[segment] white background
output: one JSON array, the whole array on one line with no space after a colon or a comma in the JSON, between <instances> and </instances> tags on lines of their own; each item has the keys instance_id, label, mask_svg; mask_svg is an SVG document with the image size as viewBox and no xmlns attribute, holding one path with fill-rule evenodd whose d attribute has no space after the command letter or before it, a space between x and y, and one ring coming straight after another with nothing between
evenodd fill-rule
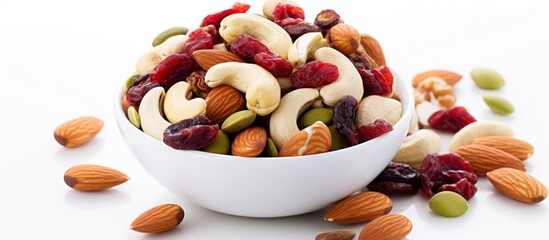
<instances>
[{"instance_id":1,"label":"white background","mask_svg":"<svg viewBox=\"0 0 549 240\"><path fill-rule=\"evenodd\" d=\"M113 117L112 102L115 91L133 70L137 58L150 47L150 43L156 34L177 24L195 28L205 15L230 7L233 1L16 1L0 0L0 190L0 239L313 239L317 233L337 229L352 229L359 233L364 224L344 226L322 221L324 210L295 217L268 219L242 218L221 214L200 208L168 192L148 175L125 146L119 134ZM465 76L456 86L459 105L466 106L478 120L492 120L509 124L514 128L517 137L531 142L536 148L535 154L526 163L529 173L549 186L549 151L547 147L548 122L547 107L549 56L549 3L545 1L438 1L396 1L303 1L302 5L310 22L321 9L330 8L337 10L346 22L377 38L383 46L389 66L405 79L410 80L417 72L437 68L452 70ZM549 199L537 205L522 204L504 197L493 188L486 179L480 179L478 193L470 202L470 211L460 218L443 218L431 212L427 205L428 200L420 194L412 197L393 197L394 205L392 212L406 215L415 225L407 239L547 239L549 219ZM64 171L74 165L82 163L101 164L119 169L130 176L131 180L111 190L93 193L77 192L66 186L62 179ZM186 211L185 221L175 230L161 235L145 235L128 230L129 225L136 216L150 207L169 202L179 203ZM53 140L53 130L64 121L84 115L97 116L105 121L105 127L92 142L75 149L64 149ZM473 85L468 72L475 67L488 67L499 71L508 82L503 89L495 91L480 90ZM498 116L489 111L482 101L482 95L488 93L504 96L515 104L516 112L510 116ZM253 5L251 12L259 12L263 1L245 1ZM446 152L449 136L445 135L442 152Z\"/></svg>"}]
</instances>

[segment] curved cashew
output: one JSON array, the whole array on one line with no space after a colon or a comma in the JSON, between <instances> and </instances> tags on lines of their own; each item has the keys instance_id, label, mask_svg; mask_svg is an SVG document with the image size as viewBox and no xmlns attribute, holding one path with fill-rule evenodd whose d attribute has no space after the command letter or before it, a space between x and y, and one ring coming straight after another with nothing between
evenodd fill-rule
<instances>
[{"instance_id":1,"label":"curved cashew","mask_svg":"<svg viewBox=\"0 0 549 240\"><path fill-rule=\"evenodd\" d=\"M161 44L154 47L141 56L138 60L136 65L136 69L139 74L144 74L149 72L153 70L161 61L170 56L181 51L184 44L187 41L188 37L187 35L177 35L172 37L171 37Z\"/></svg>"},{"instance_id":2,"label":"curved cashew","mask_svg":"<svg viewBox=\"0 0 549 240\"><path fill-rule=\"evenodd\" d=\"M308 59L312 58L313 53L318 49L322 47L327 47L328 45L326 40L325 40L320 32L310 32L303 35L296 39L296 40L293 44L288 53L288 60L294 68L299 68L305 64Z\"/></svg>"},{"instance_id":3,"label":"curved cashew","mask_svg":"<svg viewBox=\"0 0 549 240\"><path fill-rule=\"evenodd\" d=\"M328 47L323 47L315 51L314 56L316 60L331 63L337 66L339 71L339 78L334 82L320 88L320 95L326 105L333 106L345 96L350 95L360 102L364 92L361 77L354 65L347 57L335 49Z\"/></svg>"},{"instance_id":4,"label":"curved cashew","mask_svg":"<svg viewBox=\"0 0 549 240\"><path fill-rule=\"evenodd\" d=\"M509 126L501 123L493 122L474 122L464 127L454 135L450 142L449 151L452 152L456 151L460 146L470 144L475 138L487 136L514 136L514 132Z\"/></svg>"},{"instance_id":5,"label":"curved cashew","mask_svg":"<svg viewBox=\"0 0 549 240\"><path fill-rule=\"evenodd\" d=\"M247 108L254 111L260 116L264 116L269 114L275 110L279 104L280 100L281 90L280 86L276 78L266 70L255 64L235 62L226 62L215 65L208 70L205 76L205 82L208 86L213 88L220 85L229 85L246 94Z\"/></svg>"},{"instance_id":6,"label":"curved cashew","mask_svg":"<svg viewBox=\"0 0 549 240\"><path fill-rule=\"evenodd\" d=\"M247 34L255 38L267 46L269 50L287 60L287 55L289 50L292 45L292 40L288 33L283 28L271 21L262 17L252 14L238 13L240 14L233 14L224 18L221 23L219 30L221 37L230 44L239 36L242 34Z\"/></svg>"},{"instance_id":7,"label":"curved cashew","mask_svg":"<svg viewBox=\"0 0 549 240\"><path fill-rule=\"evenodd\" d=\"M319 96L319 90L312 88L299 88L288 93L282 98L278 107L272 114L269 123L271 137L279 150L293 135L300 131L297 124L297 119Z\"/></svg>"},{"instance_id":8,"label":"curved cashew","mask_svg":"<svg viewBox=\"0 0 549 240\"><path fill-rule=\"evenodd\" d=\"M162 114L163 114L162 104L164 96L164 91L163 87L155 87L147 92L144 96L139 107L139 113L141 120L141 125L143 132L153 137L162 141L163 137L164 130L171 124L163 118Z\"/></svg>"},{"instance_id":9,"label":"curved cashew","mask_svg":"<svg viewBox=\"0 0 549 240\"><path fill-rule=\"evenodd\" d=\"M389 98L376 95L372 95L365 98L360 102L357 113L357 118L356 122L358 127L369 124L373 123L377 119L382 119L386 121L392 125L396 124L400 118L402 113L402 107L400 102L396 100Z\"/></svg>"},{"instance_id":10,"label":"curved cashew","mask_svg":"<svg viewBox=\"0 0 549 240\"><path fill-rule=\"evenodd\" d=\"M169 122L173 124L181 120L189 118L193 118L200 115L204 115L206 110L206 104L204 99L199 98L189 99L192 97L191 86L187 82L181 81L169 88L165 96L164 103L164 113Z\"/></svg>"},{"instance_id":11,"label":"curved cashew","mask_svg":"<svg viewBox=\"0 0 549 240\"><path fill-rule=\"evenodd\" d=\"M272 20L272 15L274 11L276 6L278 3L282 3L291 5L295 6L299 6L298 4L293 1L289 0L266 0L263 5L263 6L262 10L264 15L269 19Z\"/></svg>"},{"instance_id":12,"label":"curved cashew","mask_svg":"<svg viewBox=\"0 0 549 240\"><path fill-rule=\"evenodd\" d=\"M427 154L432 153L437 153L440 151L442 142L440 136L432 130L422 129L406 137L403 143L397 153L393 159L394 162L406 163L417 169L419 168L424 159Z\"/></svg>"}]
</instances>

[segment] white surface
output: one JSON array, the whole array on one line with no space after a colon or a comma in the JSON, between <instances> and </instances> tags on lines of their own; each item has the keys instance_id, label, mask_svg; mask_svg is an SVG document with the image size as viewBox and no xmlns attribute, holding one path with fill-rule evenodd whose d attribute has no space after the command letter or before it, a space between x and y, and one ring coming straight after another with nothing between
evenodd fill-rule
<instances>
[{"instance_id":1,"label":"white surface","mask_svg":"<svg viewBox=\"0 0 549 240\"><path fill-rule=\"evenodd\" d=\"M197 207L167 191L152 179L131 154L121 139L114 120L112 106L112 92L133 70L137 57L146 50L155 35L166 28L176 25L197 26L204 15L232 6L232 1L93 1L87 2L65 1L12 1L0 0L0 74L2 86L0 106L3 110L0 120L1 143L0 180L2 191L0 198L0 239L41 239L45 237L60 239L313 239L318 232L336 229L352 229L359 232L364 225L340 226L322 221L323 211L289 218L261 219L235 217L217 213ZM549 3L545 1L360 1L362 6L356 7L357 1L327 1L301 1L309 21L323 8L335 8L349 24L376 37L383 45L389 65L407 80L420 71L436 68L449 69L463 74L464 78L457 86L458 104L466 106L478 120L494 120L512 125L518 138L530 141L537 151L526 163L530 174L549 186L549 153L547 147L547 100L549 57ZM460 218L451 219L437 216L428 209L427 200L419 194L412 197L393 197L394 205L392 212L404 214L413 221L414 227L407 239L546 239L549 232L549 199L537 205L521 204L500 195L484 178L477 185L480 191L470 202L470 211ZM111 166L127 173L133 179L111 190L98 193L82 193L73 191L63 183L62 174L71 166L80 163L91 163ZM131 221L144 210L168 201L178 203L187 211L184 221L176 230L165 234L149 236L127 230ZM63 149L53 139L52 132L59 123L83 115L92 115L105 120L105 127L93 142L76 149ZM486 91L476 88L468 75L470 69L481 66L496 69L507 79L506 87L497 91ZM481 98L484 93L495 93L506 97L515 104L516 113L506 117L495 115L488 110ZM252 13L260 10L261 1L247 1L254 5Z\"/></svg>"}]
</instances>

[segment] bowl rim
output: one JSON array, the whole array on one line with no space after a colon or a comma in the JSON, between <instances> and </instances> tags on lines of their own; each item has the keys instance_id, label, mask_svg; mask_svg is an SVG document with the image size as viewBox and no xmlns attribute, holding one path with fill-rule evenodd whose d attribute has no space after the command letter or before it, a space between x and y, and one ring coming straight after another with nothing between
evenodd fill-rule
<instances>
[{"instance_id":1,"label":"bowl rim","mask_svg":"<svg viewBox=\"0 0 549 240\"><path fill-rule=\"evenodd\" d=\"M115 98L113 102L114 108L115 119L119 124L123 124L132 131L137 131L140 136L143 136L150 141L161 145L166 148L166 150L174 152L176 154L191 154L199 157L203 156L208 158L215 157L226 159L230 159L231 161L246 162L252 161L257 162L274 161L278 162L285 161L295 161L297 158L300 161L305 161L309 159L314 159L317 161L318 157L329 158L332 156L337 156L343 152L356 150L356 148L364 148L375 143L377 141L383 141L381 140L386 137L390 134L395 132L393 131L366 142L333 151L316 154L299 156L275 157L246 157L229 155L206 152L198 150L180 150L171 148L163 142L149 135L137 128L127 119L126 114L122 111L121 102L125 88L123 83L121 89L116 89ZM407 100L404 104L400 101L402 105L402 113L398 122L394 125L394 129L402 127L409 128L409 122L405 122L403 121L413 114L413 105L414 107L413 95L411 87L406 85L404 81L393 71L395 87L399 93L405 93L398 95L402 98L405 95ZM125 121L120 120L125 119ZM401 125L406 124L406 126Z\"/></svg>"}]
</instances>

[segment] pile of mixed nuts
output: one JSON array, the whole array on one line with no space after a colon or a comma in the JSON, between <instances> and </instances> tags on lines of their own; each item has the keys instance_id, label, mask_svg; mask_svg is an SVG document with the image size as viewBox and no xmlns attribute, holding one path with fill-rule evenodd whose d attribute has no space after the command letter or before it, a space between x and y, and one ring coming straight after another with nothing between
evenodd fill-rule
<instances>
[{"instance_id":1,"label":"pile of mixed nuts","mask_svg":"<svg viewBox=\"0 0 549 240\"><path fill-rule=\"evenodd\" d=\"M248 14L249 4L236 3L229 9L206 16L199 27L187 35L188 28L174 27L160 33L153 41L153 48L137 60L136 72L127 80L122 99L122 107L129 120L136 128L176 149L187 150L200 150L212 153L251 157L263 156L276 157L316 154L340 149L365 142L391 131L402 115L402 107L393 89L393 79L380 45L372 36L360 33L350 25L345 23L334 10L324 10L317 14L314 23L306 22L303 9L291 0L267 0L263 6L263 14ZM367 186L367 191L356 193L335 203L326 210L324 220L340 224L367 223L357 239L402 239L412 231L412 222L401 214L390 214L393 204L388 194L415 194L420 190L430 198L429 207L441 216L458 217L468 210L467 201L475 195L478 177L487 176L493 186L507 196L525 203L542 202L547 196L547 188L533 177L527 174L523 162L533 154L533 145L513 137L513 129L501 123L477 121L464 107L456 105L454 86L463 77L459 74L444 70L433 70L418 74L412 80L416 107L407 137L393 160L382 173ZM64 177L66 184L78 191L100 191L126 182L129 178L123 173L108 167L87 164L75 166L67 170ZM153 233L168 231L179 225L184 217L184 210L176 204L164 204L146 211L135 219L130 228L138 232ZM103 127L103 121L92 117L82 117L63 124L54 131L55 139L65 147L77 147L91 140ZM498 73L488 69L475 69L470 73L477 86L487 89L503 88L505 82ZM487 95L483 100L497 114L511 114L515 108L501 96ZM316 240L355 239L354 231L332 231L316 235ZM449 153L441 154L441 131L453 134Z\"/></svg>"}]
</instances>

